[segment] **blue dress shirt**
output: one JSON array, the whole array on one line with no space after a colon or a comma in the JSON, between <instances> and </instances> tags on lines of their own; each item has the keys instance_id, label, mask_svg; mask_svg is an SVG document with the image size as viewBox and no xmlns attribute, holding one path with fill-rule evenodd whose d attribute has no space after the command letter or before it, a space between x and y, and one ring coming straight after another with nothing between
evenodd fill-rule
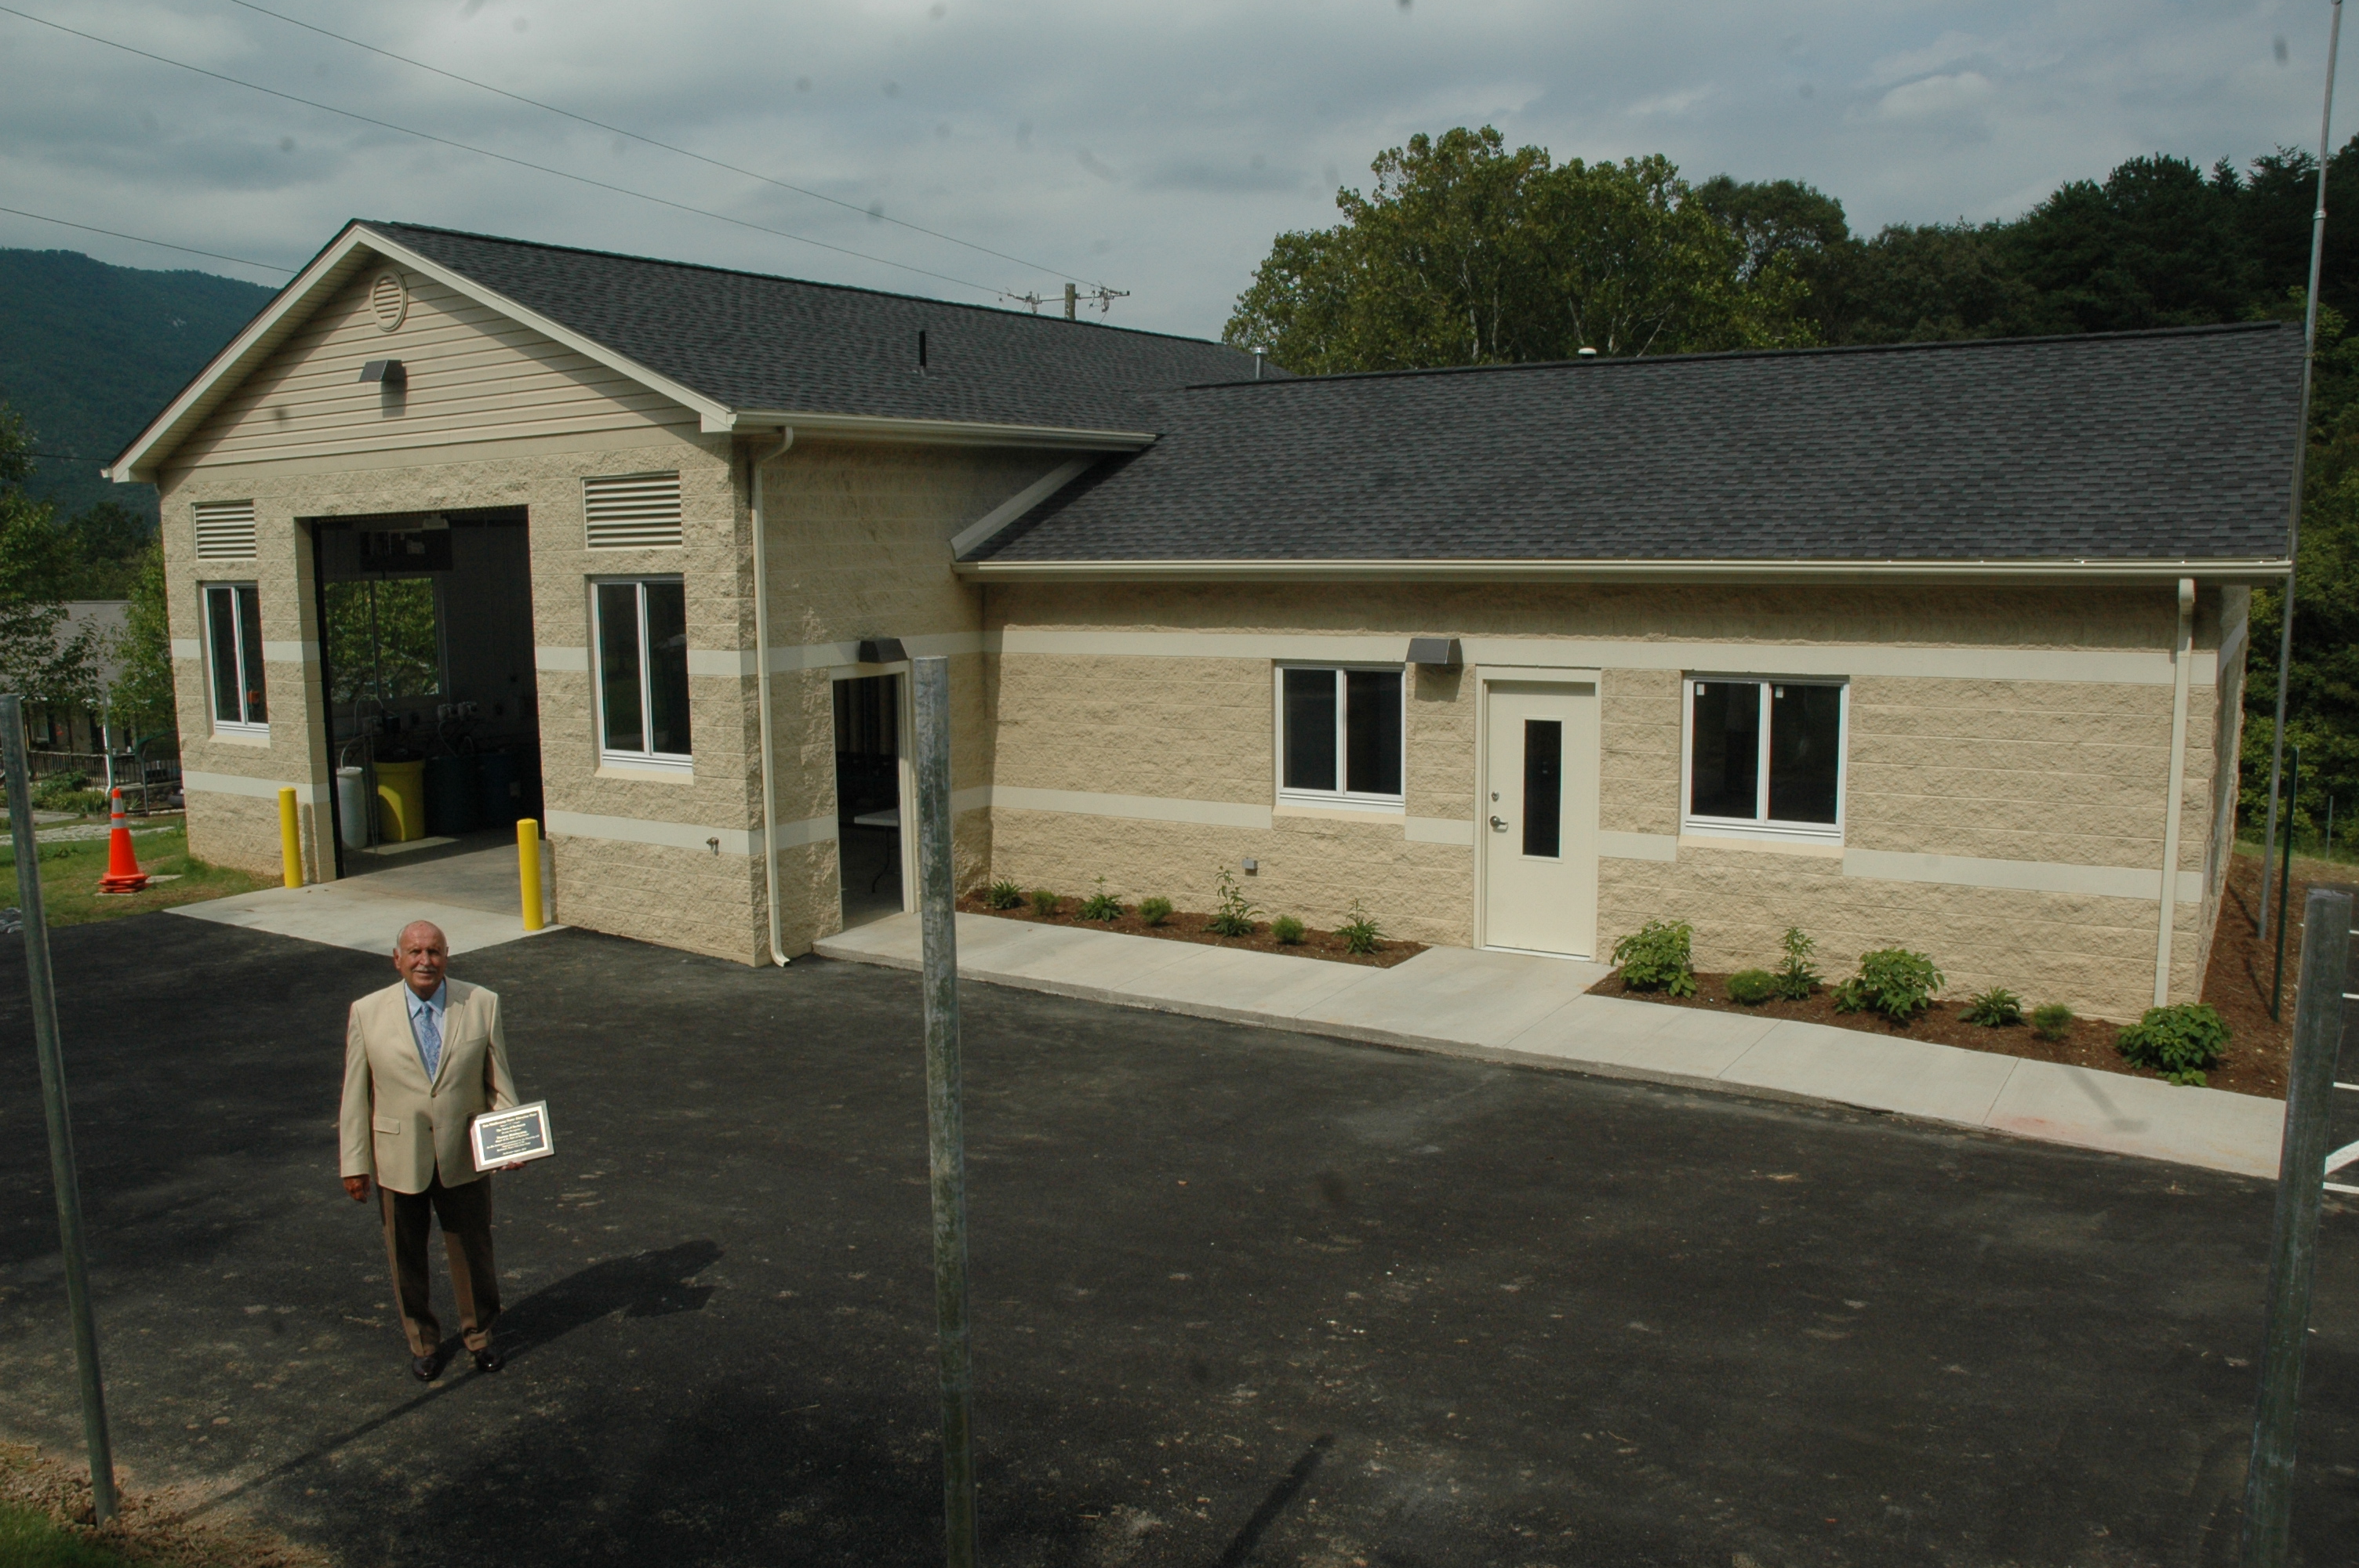
<instances>
[{"instance_id":1,"label":"blue dress shirt","mask_svg":"<svg viewBox=\"0 0 2359 1568\"><path fill-rule=\"evenodd\" d=\"M429 998L421 999L413 989L404 985L405 1000L416 1045L429 1085L435 1080L442 1048L448 988L446 979Z\"/></svg>"}]
</instances>

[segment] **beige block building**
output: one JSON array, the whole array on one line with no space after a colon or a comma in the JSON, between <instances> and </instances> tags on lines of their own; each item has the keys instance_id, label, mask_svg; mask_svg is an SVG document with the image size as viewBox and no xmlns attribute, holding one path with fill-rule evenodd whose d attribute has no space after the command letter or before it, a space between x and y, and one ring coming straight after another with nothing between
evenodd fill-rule
<instances>
[{"instance_id":1,"label":"beige block building","mask_svg":"<svg viewBox=\"0 0 2359 1568\"><path fill-rule=\"evenodd\" d=\"M1215 343L398 225L353 224L125 452L114 472L160 485L192 848L215 860L275 871L278 789L299 791L309 877L363 875L422 833L463 842L533 816L552 842L559 916L568 924L758 964L910 901L908 660L949 657L959 877L1208 906L1224 869L1263 910L1331 926L1359 907L1400 936L1593 958L1649 918L1690 921L1703 968L1769 964L1788 925L1811 932L1830 971L1886 945L1930 953L1957 990L1994 984L2113 1018L2199 993L2231 842L2248 589L2281 574L2299 335L2274 327L1853 351L1728 355L1388 376L1287 378Z\"/></svg>"}]
</instances>

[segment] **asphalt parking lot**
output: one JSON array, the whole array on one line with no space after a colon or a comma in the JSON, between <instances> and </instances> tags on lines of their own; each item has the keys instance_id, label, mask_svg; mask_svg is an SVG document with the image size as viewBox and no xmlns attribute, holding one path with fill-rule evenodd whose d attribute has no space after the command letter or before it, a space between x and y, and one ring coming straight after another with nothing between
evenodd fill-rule
<instances>
[{"instance_id":1,"label":"asphalt parking lot","mask_svg":"<svg viewBox=\"0 0 2359 1568\"><path fill-rule=\"evenodd\" d=\"M2267 1184L1830 1109L1407 1054L973 985L965 995L978 1435L985 1556L994 1564L2132 1564L2233 1562L2272 1195ZM522 1089L552 1104L561 1153L498 1188L506 1371L410 1381L372 1216L338 1190L333 1129L344 1005L393 976L364 956L161 914L58 933L59 970L113 1414L133 1485L184 1484L332 1551L344 1563L919 1563L940 1560L923 1109L915 976L815 959L767 973L571 931L465 957L453 971L501 990ZM79 1421L20 966L10 945L0 983L0 1433L72 1450ZM2359 1524L2359 1216L2330 1217L2301 1431L2299 1561L2343 1563Z\"/></svg>"}]
</instances>

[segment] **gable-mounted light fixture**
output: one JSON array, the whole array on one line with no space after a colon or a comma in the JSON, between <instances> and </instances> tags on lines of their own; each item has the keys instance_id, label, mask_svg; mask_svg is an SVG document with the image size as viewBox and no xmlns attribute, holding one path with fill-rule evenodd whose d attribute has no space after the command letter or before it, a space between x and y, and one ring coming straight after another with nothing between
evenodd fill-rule
<instances>
[{"instance_id":1,"label":"gable-mounted light fixture","mask_svg":"<svg viewBox=\"0 0 2359 1568\"><path fill-rule=\"evenodd\" d=\"M407 374L404 363L400 359L386 359L367 362L363 367L358 379L363 384L374 383L395 387L406 386Z\"/></svg>"},{"instance_id":2,"label":"gable-mounted light fixture","mask_svg":"<svg viewBox=\"0 0 2359 1568\"><path fill-rule=\"evenodd\" d=\"M908 656L902 641L897 638L886 637L859 640L857 650L857 662L864 665L898 663L908 660Z\"/></svg>"},{"instance_id":3,"label":"gable-mounted light fixture","mask_svg":"<svg viewBox=\"0 0 2359 1568\"><path fill-rule=\"evenodd\" d=\"M1410 640L1406 662L1414 665L1451 668L1462 667L1462 642L1459 638L1417 637Z\"/></svg>"}]
</instances>

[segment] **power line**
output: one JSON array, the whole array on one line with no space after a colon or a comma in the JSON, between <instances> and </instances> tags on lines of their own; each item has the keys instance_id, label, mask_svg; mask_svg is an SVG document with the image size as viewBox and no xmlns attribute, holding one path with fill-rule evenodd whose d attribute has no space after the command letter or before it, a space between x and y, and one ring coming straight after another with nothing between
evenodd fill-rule
<instances>
[{"instance_id":1,"label":"power line","mask_svg":"<svg viewBox=\"0 0 2359 1568\"><path fill-rule=\"evenodd\" d=\"M785 181L484 82L285 15L248 0L228 0L233 4L369 52L484 92L752 179L819 200L1034 270L1093 287L1092 280L920 225L887 216L859 204Z\"/></svg>"},{"instance_id":2,"label":"power line","mask_svg":"<svg viewBox=\"0 0 2359 1568\"><path fill-rule=\"evenodd\" d=\"M136 56L288 102L517 167L855 258L902 270L995 297L1005 292L998 288L800 235L457 141L276 90L168 58L25 13L1 5L0 12Z\"/></svg>"},{"instance_id":3,"label":"power line","mask_svg":"<svg viewBox=\"0 0 2359 1568\"><path fill-rule=\"evenodd\" d=\"M78 230L248 266L292 276L296 270L121 232L68 221L1 205L0 211Z\"/></svg>"}]
</instances>

